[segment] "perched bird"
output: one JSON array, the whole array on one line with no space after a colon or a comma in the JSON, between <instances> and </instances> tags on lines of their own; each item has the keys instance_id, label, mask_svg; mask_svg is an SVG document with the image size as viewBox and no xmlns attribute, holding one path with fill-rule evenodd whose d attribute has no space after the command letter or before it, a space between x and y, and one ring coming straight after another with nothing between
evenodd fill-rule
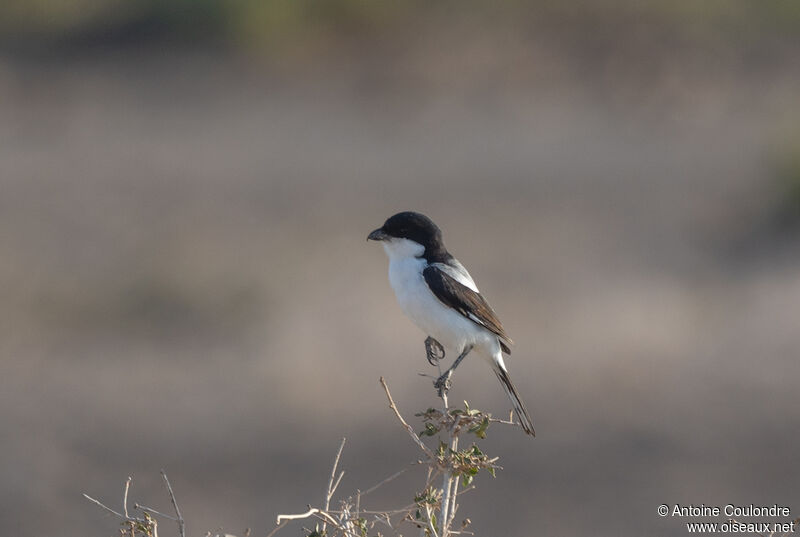
<instances>
[{"instance_id":1,"label":"perched bird","mask_svg":"<svg viewBox=\"0 0 800 537\"><path fill-rule=\"evenodd\" d=\"M532 420L511 380L503 359L503 353L510 354L509 346L512 342L494 311L480 293L474 281L463 265L448 252L443 243L441 231L431 219L422 214L414 212L401 212L389 218L382 226L369 234L367 240L381 241L389 260L389 280L402 311L427 334L426 346L429 362L434 363L437 351L443 356L443 348L460 353L454 363L434 384L441 390L448 390L451 373L472 349L489 363L510 399L519 422L527 434L535 435Z\"/></svg>"}]
</instances>

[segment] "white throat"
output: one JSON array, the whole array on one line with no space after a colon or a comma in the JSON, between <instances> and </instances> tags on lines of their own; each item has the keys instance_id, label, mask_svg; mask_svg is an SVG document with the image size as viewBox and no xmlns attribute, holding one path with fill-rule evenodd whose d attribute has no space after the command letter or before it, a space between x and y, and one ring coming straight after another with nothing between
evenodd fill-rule
<instances>
[{"instance_id":1,"label":"white throat","mask_svg":"<svg viewBox=\"0 0 800 537\"><path fill-rule=\"evenodd\" d=\"M403 238L392 238L382 242L383 247L390 261L394 261L411 258L418 258L424 254L425 247L417 242Z\"/></svg>"}]
</instances>

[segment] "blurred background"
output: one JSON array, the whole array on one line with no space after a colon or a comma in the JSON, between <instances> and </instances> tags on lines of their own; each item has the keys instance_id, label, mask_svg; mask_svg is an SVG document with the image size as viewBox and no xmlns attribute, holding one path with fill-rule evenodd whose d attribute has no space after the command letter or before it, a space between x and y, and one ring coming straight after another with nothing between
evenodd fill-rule
<instances>
[{"instance_id":1,"label":"blurred background","mask_svg":"<svg viewBox=\"0 0 800 537\"><path fill-rule=\"evenodd\" d=\"M131 500L169 510L158 472L167 469L192 536L219 531L264 536L277 515L321 503L332 457L345 435L343 494L370 487L417 457L416 449L390 414L377 378L384 374L405 417L436 403L422 346L424 337L400 312L388 283L385 254L364 237L399 209L425 212L443 228L447 245L468 267L517 343L508 366L535 419L538 436L532 441L516 429L492 428L484 448L506 468L494 479L481 474L460 507L478 535L684 535L682 521L656 516L659 504L785 504L799 517L797 454L800 426L800 2L689 0L534 2L421 1L5 0L0 8L0 520L7 535L115 535L119 523L80 497L83 492L117 506L126 476L134 475ZM484 363L468 359L458 370L451 398L505 416L509 401ZM372 495L371 508L404 506L421 486L422 476L411 472Z\"/></svg>"}]
</instances>

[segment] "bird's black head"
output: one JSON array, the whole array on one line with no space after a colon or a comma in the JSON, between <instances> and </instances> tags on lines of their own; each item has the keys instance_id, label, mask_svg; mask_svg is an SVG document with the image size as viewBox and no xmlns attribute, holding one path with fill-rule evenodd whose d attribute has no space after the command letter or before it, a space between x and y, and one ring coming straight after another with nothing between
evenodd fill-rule
<instances>
[{"instance_id":1,"label":"bird's black head","mask_svg":"<svg viewBox=\"0 0 800 537\"><path fill-rule=\"evenodd\" d=\"M448 256L442 240L442 232L432 220L421 213L407 211L398 213L387 219L383 226L369 234L368 240L374 240L381 241L395 239L408 239L424 246L425 250L424 256L431 262L442 260Z\"/></svg>"}]
</instances>

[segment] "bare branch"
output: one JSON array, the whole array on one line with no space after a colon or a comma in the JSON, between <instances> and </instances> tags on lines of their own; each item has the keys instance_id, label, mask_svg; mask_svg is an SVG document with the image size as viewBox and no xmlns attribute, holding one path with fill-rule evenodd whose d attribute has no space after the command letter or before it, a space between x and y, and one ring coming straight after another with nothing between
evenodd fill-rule
<instances>
[{"instance_id":1,"label":"bare branch","mask_svg":"<svg viewBox=\"0 0 800 537\"><path fill-rule=\"evenodd\" d=\"M410 465L395 473L363 492L359 492L359 495L362 496L366 495L376 490L383 485L393 480L401 475L407 471L411 467ZM416 464L415 462L411 464Z\"/></svg>"},{"instance_id":2,"label":"bare branch","mask_svg":"<svg viewBox=\"0 0 800 537\"><path fill-rule=\"evenodd\" d=\"M432 520L431 511L430 505L426 504L426 516L430 533L433 537L438 537L438 534Z\"/></svg>"},{"instance_id":3,"label":"bare branch","mask_svg":"<svg viewBox=\"0 0 800 537\"><path fill-rule=\"evenodd\" d=\"M129 476L126 481L124 489L123 500L123 510L125 518L129 518L128 508L127 506L128 494L132 478L133 477Z\"/></svg>"},{"instance_id":4,"label":"bare branch","mask_svg":"<svg viewBox=\"0 0 800 537\"><path fill-rule=\"evenodd\" d=\"M289 520L286 520L281 523L269 533L266 537L272 537L281 529L286 526L289 522Z\"/></svg>"},{"instance_id":5,"label":"bare branch","mask_svg":"<svg viewBox=\"0 0 800 537\"><path fill-rule=\"evenodd\" d=\"M513 420L504 420L496 418L489 418L490 423L497 423L514 426L517 425Z\"/></svg>"},{"instance_id":6,"label":"bare branch","mask_svg":"<svg viewBox=\"0 0 800 537\"><path fill-rule=\"evenodd\" d=\"M467 493L471 491L476 489L476 485L472 485L457 493L459 494L457 495L462 495Z\"/></svg>"},{"instance_id":7,"label":"bare branch","mask_svg":"<svg viewBox=\"0 0 800 537\"><path fill-rule=\"evenodd\" d=\"M88 500L97 505L103 509L113 514L118 517L125 519L125 515L124 515L108 507L99 501L95 499L84 493L83 492L83 496Z\"/></svg>"},{"instance_id":8,"label":"bare branch","mask_svg":"<svg viewBox=\"0 0 800 537\"><path fill-rule=\"evenodd\" d=\"M329 481L328 483L327 490L324 500L324 511L328 511L330 507L330 501L344 474L344 472L341 473L338 480L334 483L337 469L344 446L346 442L346 438L343 437L334 460ZM324 521L322 530L324 533L326 526Z\"/></svg>"},{"instance_id":9,"label":"bare branch","mask_svg":"<svg viewBox=\"0 0 800 537\"><path fill-rule=\"evenodd\" d=\"M342 470L332 488L331 493L331 498L332 498L336 491L346 471Z\"/></svg>"},{"instance_id":10,"label":"bare branch","mask_svg":"<svg viewBox=\"0 0 800 537\"><path fill-rule=\"evenodd\" d=\"M451 497L451 493L453 493L453 484L458 478L454 476L452 472L448 469L443 471L443 476L442 491L443 495L440 508L442 537L448 537L451 519L450 509ZM458 449L458 437L451 427L449 432L451 436L450 446L450 450L454 452Z\"/></svg>"},{"instance_id":11,"label":"bare branch","mask_svg":"<svg viewBox=\"0 0 800 537\"><path fill-rule=\"evenodd\" d=\"M162 468L161 474L165 482L170 498L172 504L176 514L177 522L179 528L179 532L181 537L185 537L185 523L177 504L174 493L168 478L164 470Z\"/></svg>"},{"instance_id":12,"label":"bare branch","mask_svg":"<svg viewBox=\"0 0 800 537\"><path fill-rule=\"evenodd\" d=\"M335 490L334 481L336 474L337 469L344 446L346 442L346 438L342 438L341 442L334 460L328 485L325 500L325 510L327 511L329 508L330 500ZM338 481L337 484L338 487Z\"/></svg>"},{"instance_id":13,"label":"bare branch","mask_svg":"<svg viewBox=\"0 0 800 537\"><path fill-rule=\"evenodd\" d=\"M407 423L399 412L391 395L387 384L384 377L380 376L380 381L385 391L387 397L389 401L390 407L394 412L398 419L414 441L431 460L436 459L430 450L420 439L414 431L412 427Z\"/></svg>"},{"instance_id":14,"label":"bare branch","mask_svg":"<svg viewBox=\"0 0 800 537\"><path fill-rule=\"evenodd\" d=\"M339 523L333 516L326 512L321 510L317 510L317 512L311 515L321 520L326 521L330 523L335 527L340 530L344 529Z\"/></svg>"},{"instance_id":15,"label":"bare branch","mask_svg":"<svg viewBox=\"0 0 800 537\"><path fill-rule=\"evenodd\" d=\"M457 476L453 482L449 519L447 522L449 528L451 526L455 518L456 512L458 508L457 500L458 494L458 489L460 480ZM450 533L455 533L454 531Z\"/></svg>"},{"instance_id":16,"label":"bare branch","mask_svg":"<svg viewBox=\"0 0 800 537\"><path fill-rule=\"evenodd\" d=\"M299 514L289 515L278 515L276 520L276 524L281 524L282 521L286 521L307 518L319 512L319 509L315 508L310 508L307 512Z\"/></svg>"},{"instance_id":17,"label":"bare branch","mask_svg":"<svg viewBox=\"0 0 800 537\"><path fill-rule=\"evenodd\" d=\"M178 521L178 519L170 515L160 512L156 510L140 504L135 503L133 508L149 513L153 514L157 516L160 516L173 521Z\"/></svg>"},{"instance_id":18,"label":"bare branch","mask_svg":"<svg viewBox=\"0 0 800 537\"><path fill-rule=\"evenodd\" d=\"M401 508L390 510L361 510L361 514L382 515L393 515L398 514L405 513L409 511L418 505L414 503L405 506ZM342 514L346 511L338 510L333 510L328 513L337 514Z\"/></svg>"},{"instance_id":19,"label":"bare branch","mask_svg":"<svg viewBox=\"0 0 800 537\"><path fill-rule=\"evenodd\" d=\"M135 537L139 524L149 528L149 534L153 537L158 537L158 533L157 520L147 515L143 518L132 516L128 513L127 504L127 500L130 484L132 477L127 478L123 495L123 514L112 509L101 502L84 493L83 496L90 501L104 510L123 520L130 528L131 537Z\"/></svg>"},{"instance_id":20,"label":"bare branch","mask_svg":"<svg viewBox=\"0 0 800 537\"><path fill-rule=\"evenodd\" d=\"M309 510L304 513L283 515L278 515L275 523L280 524L285 521L301 519L312 517L320 518L321 520L329 522L334 526L339 527L338 521L328 513L317 508L309 507Z\"/></svg>"}]
</instances>

